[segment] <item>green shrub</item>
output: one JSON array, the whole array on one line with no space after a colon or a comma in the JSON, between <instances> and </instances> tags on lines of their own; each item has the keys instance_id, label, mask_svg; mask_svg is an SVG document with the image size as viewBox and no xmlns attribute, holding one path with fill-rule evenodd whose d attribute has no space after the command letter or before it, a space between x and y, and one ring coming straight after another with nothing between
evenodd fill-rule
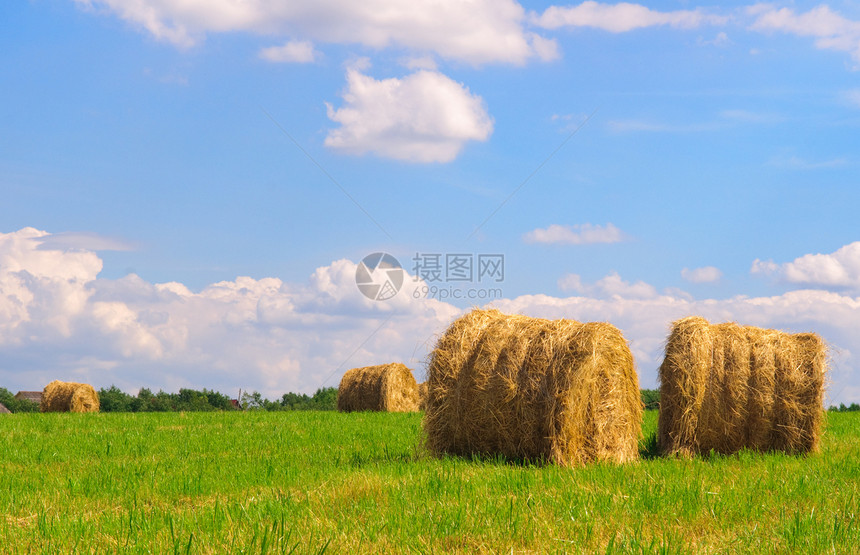
<instances>
[{"instance_id":1,"label":"green shrub","mask_svg":"<svg viewBox=\"0 0 860 555\"><path fill-rule=\"evenodd\" d=\"M98 391L100 406L100 411L105 412L132 412L134 397L124 392L114 385L107 389L103 388Z\"/></svg>"},{"instance_id":2,"label":"green shrub","mask_svg":"<svg viewBox=\"0 0 860 555\"><path fill-rule=\"evenodd\" d=\"M5 388L0 387L0 402L13 413L32 412L39 412L40 408L39 404L25 399L16 399L12 393Z\"/></svg>"},{"instance_id":3,"label":"green shrub","mask_svg":"<svg viewBox=\"0 0 860 555\"><path fill-rule=\"evenodd\" d=\"M642 401L645 407L645 410L658 410L659 408L660 394L659 390L641 389L641 395Z\"/></svg>"}]
</instances>

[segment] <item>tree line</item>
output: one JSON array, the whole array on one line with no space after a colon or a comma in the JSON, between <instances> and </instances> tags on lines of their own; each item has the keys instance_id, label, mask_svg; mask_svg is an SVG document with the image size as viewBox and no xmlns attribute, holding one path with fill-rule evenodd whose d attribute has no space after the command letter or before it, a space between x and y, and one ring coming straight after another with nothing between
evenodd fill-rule
<instances>
[{"instance_id":1,"label":"tree line","mask_svg":"<svg viewBox=\"0 0 860 555\"><path fill-rule=\"evenodd\" d=\"M97 391L99 398L101 412L199 412L245 410L287 411L292 410L336 410L337 387L319 388L312 396L290 392L284 394L281 398L271 401L263 397L259 392L243 393L235 404L229 396L213 390L180 389L178 393L168 393L161 390L154 394L149 388L141 388L136 396L126 393L114 385ZM7 389L0 387L0 402L12 412L40 412L39 404L25 399L15 399L14 395Z\"/></svg>"},{"instance_id":2,"label":"tree line","mask_svg":"<svg viewBox=\"0 0 860 555\"><path fill-rule=\"evenodd\" d=\"M337 394L337 387L319 388L312 396L290 392L283 394L281 398L269 401L258 392L243 392L235 405L229 396L205 388L201 391L190 389L180 389L178 393L168 393L160 390L156 394L147 388L141 388L136 396L130 395L113 385L108 388L98 390L101 412L193 412L247 410L281 411L300 410L336 410ZM13 412L39 412L39 404L25 399L15 399L13 393L0 386L0 403ZM640 393L645 410L659 410L660 390L644 389ZM836 412L860 412L858 402L849 405L830 406L828 410Z\"/></svg>"}]
</instances>

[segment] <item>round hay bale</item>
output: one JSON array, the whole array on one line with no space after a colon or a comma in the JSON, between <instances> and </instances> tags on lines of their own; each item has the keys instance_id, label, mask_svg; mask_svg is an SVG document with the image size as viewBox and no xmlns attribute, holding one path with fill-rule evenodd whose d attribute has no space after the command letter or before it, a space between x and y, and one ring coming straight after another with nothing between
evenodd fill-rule
<instances>
[{"instance_id":1,"label":"round hay bale","mask_svg":"<svg viewBox=\"0 0 860 555\"><path fill-rule=\"evenodd\" d=\"M700 317L689 317L674 322L665 349L665 357L659 371L660 388L660 407L658 427L658 446L663 453L684 456L713 451L726 454L735 453L745 448L760 451L781 451L792 454L817 451L824 413L823 398L827 360L825 343L818 335L811 333L793 334L732 323L712 324Z\"/></svg>"},{"instance_id":2,"label":"round hay bale","mask_svg":"<svg viewBox=\"0 0 860 555\"><path fill-rule=\"evenodd\" d=\"M338 389L337 406L338 410L343 412L366 411L399 412L415 412L419 410L419 398L417 384L411 370L401 363L388 364L351 369L344 374Z\"/></svg>"},{"instance_id":3,"label":"round hay bale","mask_svg":"<svg viewBox=\"0 0 860 555\"><path fill-rule=\"evenodd\" d=\"M419 410L426 410L427 386L427 381L419 383L417 386L418 388L419 400Z\"/></svg>"},{"instance_id":4,"label":"round hay bale","mask_svg":"<svg viewBox=\"0 0 860 555\"><path fill-rule=\"evenodd\" d=\"M515 459L544 460L569 467L599 460L623 462L637 459L643 409L632 354L620 331L609 323L581 323L570 320L548 320L516 315L506 315L496 310L475 309L454 322L440 339L430 357L424 426L428 450L435 454L472 455L501 455Z\"/></svg>"},{"instance_id":5,"label":"round hay bale","mask_svg":"<svg viewBox=\"0 0 860 555\"><path fill-rule=\"evenodd\" d=\"M91 385L71 382L53 381L44 388L41 408L42 412L74 412L78 413L91 412L98 412L100 407L98 396L95 390Z\"/></svg>"}]
</instances>

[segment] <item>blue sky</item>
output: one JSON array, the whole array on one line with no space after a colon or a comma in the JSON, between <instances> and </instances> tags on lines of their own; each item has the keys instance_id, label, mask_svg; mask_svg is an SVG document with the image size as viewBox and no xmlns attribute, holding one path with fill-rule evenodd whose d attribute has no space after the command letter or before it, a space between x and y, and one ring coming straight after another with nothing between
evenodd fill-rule
<instances>
[{"instance_id":1,"label":"blue sky","mask_svg":"<svg viewBox=\"0 0 860 555\"><path fill-rule=\"evenodd\" d=\"M411 276L399 300L374 302L362 297L351 276L364 255L381 250L395 255L411 275L415 253L492 253L506 256L499 308L537 316L608 320L622 329L634 350L643 386L653 387L669 323L690 313L795 331L818 331L834 346L831 402L859 400L860 247L856 219L860 115L860 8L853 2L623 4L527 2L372 2L164 1L70 0L3 3L0 42L0 331L0 386L36 390L56 376L124 387L257 389L271 396L335 384L347 368L399 358L419 373L433 339L470 301L408 298ZM455 285L479 290L483 283Z\"/></svg>"}]
</instances>

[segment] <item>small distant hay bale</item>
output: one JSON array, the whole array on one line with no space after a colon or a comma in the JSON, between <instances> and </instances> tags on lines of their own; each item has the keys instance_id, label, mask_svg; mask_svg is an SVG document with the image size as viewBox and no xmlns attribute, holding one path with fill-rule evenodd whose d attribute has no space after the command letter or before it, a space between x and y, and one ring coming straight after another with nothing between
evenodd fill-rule
<instances>
[{"instance_id":1,"label":"small distant hay bale","mask_svg":"<svg viewBox=\"0 0 860 555\"><path fill-rule=\"evenodd\" d=\"M827 360L827 350L824 341L814 333L789 334L781 331L739 325L735 323L711 324L702 317L688 317L675 322L666 344L664 360L658 373L661 385L658 430L658 446L663 453L684 456L713 451L725 454L735 453L745 448L763 452L780 451L791 454L814 452L818 447L824 414L823 398Z\"/></svg>"},{"instance_id":2,"label":"small distant hay bale","mask_svg":"<svg viewBox=\"0 0 860 555\"><path fill-rule=\"evenodd\" d=\"M99 399L95 390L91 385L71 382L53 381L46 386L43 392L41 408L42 412L74 412L78 413L93 412L98 412L100 407Z\"/></svg>"},{"instance_id":3,"label":"small distant hay bale","mask_svg":"<svg viewBox=\"0 0 860 555\"><path fill-rule=\"evenodd\" d=\"M340 412L371 411L394 412L417 412L419 408L419 397L417 383L410 369L400 362L352 369L345 373L338 388L337 407Z\"/></svg>"},{"instance_id":4,"label":"small distant hay bale","mask_svg":"<svg viewBox=\"0 0 860 555\"><path fill-rule=\"evenodd\" d=\"M1 403L0 404L0 414L11 414L11 412L6 406Z\"/></svg>"},{"instance_id":5,"label":"small distant hay bale","mask_svg":"<svg viewBox=\"0 0 860 555\"><path fill-rule=\"evenodd\" d=\"M506 315L496 310L475 309L454 322L439 340L430 357L424 426L428 450L437 455L501 455L512 459L543 460L565 466L576 466L595 461L627 462L637 459L643 409L632 354L620 331L609 323L581 323L571 320L548 320L517 315Z\"/></svg>"},{"instance_id":6,"label":"small distant hay bale","mask_svg":"<svg viewBox=\"0 0 860 555\"><path fill-rule=\"evenodd\" d=\"M427 381L418 384L419 404L419 410L426 410L427 386Z\"/></svg>"}]
</instances>

